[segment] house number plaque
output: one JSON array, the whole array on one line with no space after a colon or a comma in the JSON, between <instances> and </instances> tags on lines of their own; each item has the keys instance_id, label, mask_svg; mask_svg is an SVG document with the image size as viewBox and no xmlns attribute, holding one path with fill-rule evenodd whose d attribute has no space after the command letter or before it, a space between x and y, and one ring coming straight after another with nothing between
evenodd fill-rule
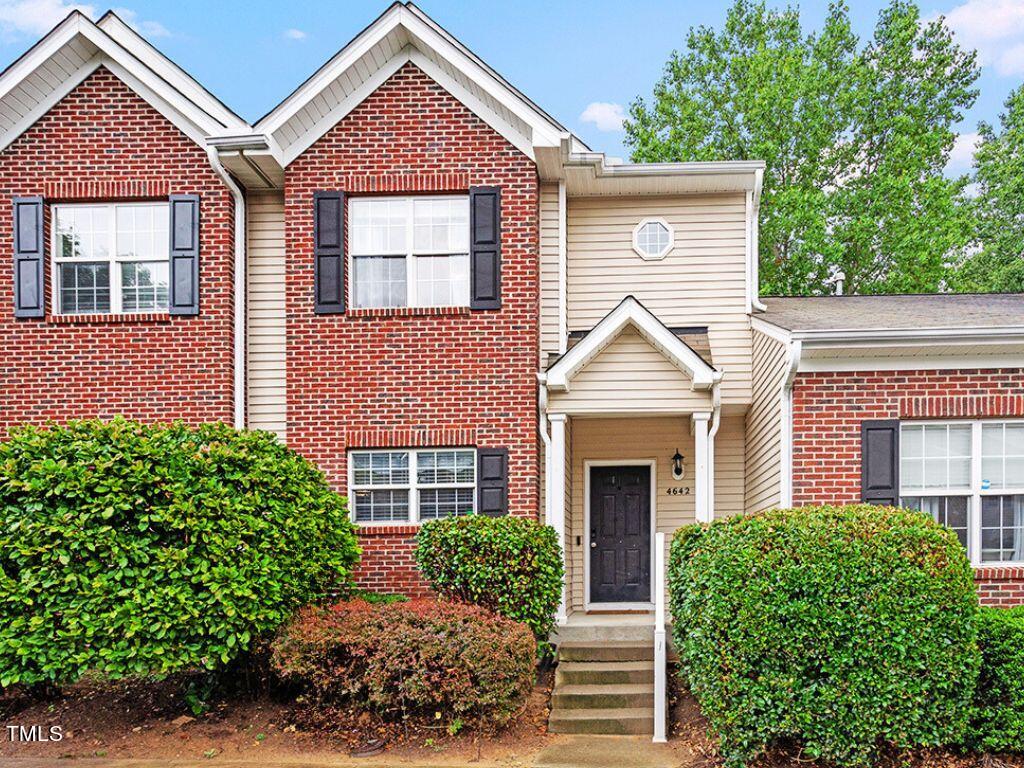
<instances>
[{"instance_id":1,"label":"house number plaque","mask_svg":"<svg viewBox=\"0 0 1024 768\"><path fill-rule=\"evenodd\" d=\"M678 486L673 486L666 489L666 494L671 496L690 495L690 487Z\"/></svg>"}]
</instances>

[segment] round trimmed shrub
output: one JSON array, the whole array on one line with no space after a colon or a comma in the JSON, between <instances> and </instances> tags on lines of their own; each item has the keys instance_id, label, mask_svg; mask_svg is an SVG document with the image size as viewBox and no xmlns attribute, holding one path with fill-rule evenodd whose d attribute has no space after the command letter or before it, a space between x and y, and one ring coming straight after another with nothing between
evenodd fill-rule
<instances>
[{"instance_id":1,"label":"round trimmed shrub","mask_svg":"<svg viewBox=\"0 0 1024 768\"><path fill-rule=\"evenodd\" d=\"M978 641L982 658L981 668L967 742L972 748L988 752L1024 752L1024 607L1008 609L982 606L978 622L979 632Z\"/></svg>"},{"instance_id":2,"label":"round trimmed shrub","mask_svg":"<svg viewBox=\"0 0 1024 768\"><path fill-rule=\"evenodd\" d=\"M720 739L722 753L731 765L741 765L782 740L800 740L808 754L842 765L868 765L883 744L902 748L959 743L965 732L979 667L976 624L977 604L971 566L955 535L916 511L865 506L779 510L680 529L672 543L669 571L673 634L687 682Z\"/></svg>"},{"instance_id":3,"label":"round trimmed shrub","mask_svg":"<svg viewBox=\"0 0 1024 768\"><path fill-rule=\"evenodd\" d=\"M525 623L539 640L547 640L561 596L563 573L563 562L554 529L529 518L508 516L492 517L470 515L444 518L423 524L416 537L415 557L420 571L426 580L439 595L451 599L482 606L511 619Z\"/></svg>"},{"instance_id":4,"label":"round trimmed shrub","mask_svg":"<svg viewBox=\"0 0 1024 768\"><path fill-rule=\"evenodd\" d=\"M359 553L343 499L329 488L321 472L267 433L237 431L226 425L146 425L119 419L14 429L0 447L0 616L0 685L73 682L88 671L112 678L140 675L162 676L185 669L215 669L244 653L259 635L275 630L301 605L321 596L327 588L345 585Z\"/></svg>"},{"instance_id":5,"label":"round trimmed shrub","mask_svg":"<svg viewBox=\"0 0 1024 768\"><path fill-rule=\"evenodd\" d=\"M492 724L504 723L520 708L532 687L536 649L534 638L526 626L472 605L430 600L372 604L360 599L324 607L312 606L302 609L273 642L272 665L284 679L304 685L320 702L331 704L349 702L390 715L418 715L434 720L439 712L450 720L471 716Z\"/></svg>"}]
</instances>

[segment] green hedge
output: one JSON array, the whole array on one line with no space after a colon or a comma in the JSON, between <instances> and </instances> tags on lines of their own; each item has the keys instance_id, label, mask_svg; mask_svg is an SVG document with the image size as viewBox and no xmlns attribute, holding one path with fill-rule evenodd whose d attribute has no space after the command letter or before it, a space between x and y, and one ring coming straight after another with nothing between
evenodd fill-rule
<instances>
[{"instance_id":1,"label":"green hedge","mask_svg":"<svg viewBox=\"0 0 1024 768\"><path fill-rule=\"evenodd\" d=\"M971 567L955 535L920 513L890 508L853 506L780 510L679 530L671 548L669 575L674 637L687 682L720 739L723 755L732 766L746 763L780 740L801 740L808 755L844 765L869 765L880 746L910 747L959 743L964 736L979 668L976 634L977 601Z\"/></svg>"},{"instance_id":2,"label":"green hedge","mask_svg":"<svg viewBox=\"0 0 1024 768\"><path fill-rule=\"evenodd\" d=\"M981 751L994 752L1024 752L1024 607L1009 609L982 607L979 618L979 643L982 659L973 715L967 741L970 746Z\"/></svg>"},{"instance_id":3,"label":"green hedge","mask_svg":"<svg viewBox=\"0 0 1024 768\"><path fill-rule=\"evenodd\" d=\"M417 533L415 555L421 573L437 593L444 597L482 606L507 617L527 624L539 640L547 639L561 597L563 565L555 530L528 518L508 516L494 518L471 515L446 518L425 523Z\"/></svg>"},{"instance_id":4,"label":"green hedge","mask_svg":"<svg viewBox=\"0 0 1024 768\"><path fill-rule=\"evenodd\" d=\"M345 587L359 550L342 498L330 490L321 472L266 433L237 431L225 425L146 425L118 419L15 429L0 447L0 616L0 685L70 682L90 671L113 678L131 675L161 675L192 668L215 669L243 653L259 634L276 629L298 607L334 587Z\"/></svg>"},{"instance_id":5,"label":"green hedge","mask_svg":"<svg viewBox=\"0 0 1024 768\"><path fill-rule=\"evenodd\" d=\"M303 685L321 704L354 704L395 717L415 716L433 722L443 718L450 725L467 717L490 723L506 723L521 707L533 684L536 652L535 640L527 627L476 606L431 600L374 604L357 599L327 607L306 607L282 630L273 644L272 665L285 680Z\"/></svg>"}]
</instances>

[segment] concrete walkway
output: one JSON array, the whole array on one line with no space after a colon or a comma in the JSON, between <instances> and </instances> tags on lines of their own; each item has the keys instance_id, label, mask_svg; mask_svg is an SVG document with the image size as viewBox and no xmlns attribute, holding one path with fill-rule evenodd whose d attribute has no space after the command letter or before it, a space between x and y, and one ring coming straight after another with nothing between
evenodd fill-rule
<instances>
[{"instance_id":1,"label":"concrete walkway","mask_svg":"<svg viewBox=\"0 0 1024 768\"><path fill-rule=\"evenodd\" d=\"M427 761L411 761L391 758L385 753L369 758L357 759L344 756L314 754L284 758L264 757L243 759L222 757L198 760L169 759L59 758L0 758L1 768L67 768L70 764L78 768L677 768L681 763L668 744L653 744L650 737L566 735L535 753L503 758L499 761L446 760L442 755Z\"/></svg>"}]
</instances>

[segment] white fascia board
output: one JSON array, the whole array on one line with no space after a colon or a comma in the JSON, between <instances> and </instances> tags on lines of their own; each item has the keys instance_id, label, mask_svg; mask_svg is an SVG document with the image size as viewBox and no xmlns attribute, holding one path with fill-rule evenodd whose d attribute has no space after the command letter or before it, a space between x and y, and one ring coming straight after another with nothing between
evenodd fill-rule
<instances>
[{"instance_id":1,"label":"white fascia board","mask_svg":"<svg viewBox=\"0 0 1024 768\"><path fill-rule=\"evenodd\" d=\"M80 12L74 11L24 55L7 69L0 77L0 99L5 96L55 53L62 48L80 32L84 23L91 24Z\"/></svg>"},{"instance_id":2,"label":"white fascia board","mask_svg":"<svg viewBox=\"0 0 1024 768\"><path fill-rule=\"evenodd\" d=\"M35 108L0 136L0 151L5 149L55 106L59 102L101 66L104 60L103 54L97 54L68 77L61 82L60 86L38 103Z\"/></svg>"},{"instance_id":3,"label":"white fascia board","mask_svg":"<svg viewBox=\"0 0 1024 768\"><path fill-rule=\"evenodd\" d=\"M204 127L195 123L173 105L168 103L161 94L155 91L119 62L104 55L101 61L102 65L108 69L146 102L199 146L205 149L207 134Z\"/></svg>"},{"instance_id":4,"label":"white fascia board","mask_svg":"<svg viewBox=\"0 0 1024 768\"><path fill-rule=\"evenodd\" d=\"M417 13L402 7L400 19L409 32L463 72L506 108L533 129L532 141L535 146L559 147L566 132L558 127L551 124L547 117L542 115L532 106L512 91L483 66L468 55L445 34L440 33L433 25L427 24Z\"/></svg>"},{"instance_id":5,"label":"white fascia board","mask_svg":"<svg viewBox=\"0 0 1024 768\"><path fill-rule=\"evenodd\" d=\"M749 183L744 186L743 191L755 189L757 181L757 172L763 172L765 165L764 161L671 162L657 163L630 163L608 164L605 153L587 152L570 152L566 164L572 166L592 166L597 176L627 176L634 177L657 176L690 176L736 174L750 175Z\"/></svg>"},{"instance_id":6,"label":"white fascia board","mask_svg":"<svg viewBox=\"0 0 1024 768\"><path fill-rule=\"evenodd\" d=\"M293 143L287 149L277 154L282 167L286 167L304 152L367 98L410 59L410 50L406 48L379 68L327 114L305 132L301 140ZM279 145L275 140L275 145Z\"/></svg>"},{"instance_id":7,"label":"white fascia board","mask_svg":"<svg viewBox=\"0 0 1024 768\"><path fill-rule=\"evenodd\" d=\"M790 331L792 338L803 340L808 347L834 345L838 346L891 344L892 345L906 344L915 345L926 344L979 342L995 340L1015 340L1024 336L1024 326L962 326L949 328L859 329L796 330Z\"/></svg>"},{"instance_id":8,"label":"white fascia board","mask_svg":"<svg viewBox=\"0 0 1024 768\"><path fill-rule=\"evenodd\" d=\"M226 127L238 129L248 127L246 122L212 94L190 75L169 59L147 41L113 12L108 12L96 25L139 60Z\"/></svg>"},{"instance_id":9,"label":"white fascia board","mask_svg":"<svg viewBox=\"0 0 1024 768\"><path fill-rule=\"evenodd\" d=\"M90 22L81 26L81 34L92 42L105 53L110 60L120 65L121 70L130 74L136 82L141 83L152 93L157 95L185 119L198 127L202 132L204 138L223 130L224 126L215 118L197 105L133 55L105 32ZM199 144L205 143L200 139Z\"/></svg>"},{"instance_id":10,"label":"white fascia board","mask_svg":"<svg viewBox=\"0 0 1024 768\"><path fill-rule=\"evenodd\" d=\"M847 357L837 358L806 357L800 360L798 373L828 372L939 370L1014 368L1024 368L1024 354L981 354L975 353L963 354L947 353L932 355L908 356L875 356L867 355L853 358Z\"/></svg>"},{"instance_id":11,"label":"white fascia board","mask_svg":"<svg viewBox=\"0 0 1024 768\"><path fill-rule=\"evenodd\" d=\"M755 330L760 332L772 338L784 343L789 343L792 338L791 334L788 330L770 323L756 316L751 316L751 327Z\"/></svg>"},{"instance_id":12,"label":"white fascia board","mask_svg":"<svg viewBox=\"0 0 1024 768\"><path fill-rule=\"evenodd\" d=\"M633 325L641 335L679 369L691 377L691 388L696 391L709 389L722 375L709 365L665 326L633 297L627 297L595 326L584 338L561 357L547 372L547 382L549 389L569 391L571 379L619 335L626 325Z\"/></svg>"},{"instance_id":13,"label":"white fascia board","mask_svg":"<svg viewBox=\"0 0 1024 768\"><path fill-rule=\"evenodd\" d=\"M398 25L400 17L400 8L396 3L347 45L326 64L268 114L257 122L253 128L267 134L272 134L288 121L311 100L383 39Z\"/></svg>"},{"instance_id":14,"label":"white fascia board","mask_svg":"<svg viewBox=\"0 0 1024 768\"><path fill-rule=\"evenodd\" d=\"M535 160L534 148L535 138L525 136L495 113L482 101L462 86L440 67L420 51L412 48L409 55L410 60L428 76L436 82L457 100L507 140L521 152L532 160Z\"/></svg>"}]
</instances>

